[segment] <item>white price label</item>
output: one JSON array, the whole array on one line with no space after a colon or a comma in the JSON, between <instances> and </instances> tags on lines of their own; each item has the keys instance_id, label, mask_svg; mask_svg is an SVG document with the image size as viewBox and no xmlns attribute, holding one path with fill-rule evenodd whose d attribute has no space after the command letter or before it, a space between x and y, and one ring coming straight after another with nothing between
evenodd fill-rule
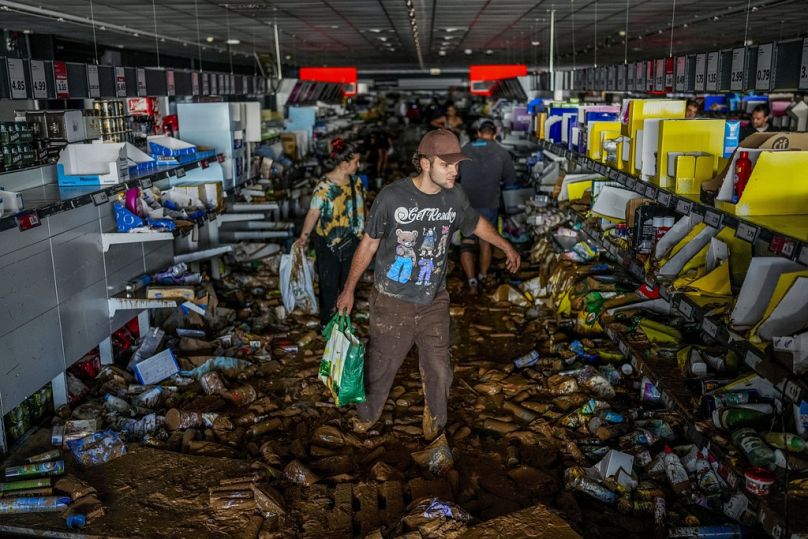
<instances>
[{"instance_id":1,"label":"white price label","mask_svg":"<svg viewBox=\"0 0 808 539\"><path fill-rule=\"evenodd\" d=\"M192 91L192 95L197 96L199 95L199 73L197 72L192 72L191 75Z\"/></svg>"},{"instance_id":2,"label":"white price label","mask_svg":"<svg viewBox=\"0 0 808 539\"><path fill-rule=\"evenodd\" d=\"M249 77L245 75L242 78L242 95L247 95L251 93L250 91L249 82Z\"/></svg>"},{"instance_id":3,"label":"white price label","mask_svg":"<svg viewBox=\"0 0 808 539\"><path fill-rule=\"evenodd\" d=\"M646 186L644 182L642 181L637 181L634 187L634 191L639 194L644 194Z\"/></svg>"},{"instance_id":4,"label":"white price label","mask_svg":"<svg viewBox=\"0 0 808 539\"><path fill-rule=\"evenodd\" d=\"M706 78L705 89L708 91L714 91L718 90L718 66L720 53L716 51L708 54L707 59Z\"/></svg>"},{"instance_id":5,"label":"white price label","mask_svg":"<svg viewBox=\"0 0 808 539\"><path fill-rule=\"evenodd\" d=\"M654 186L648 186L645 192L645 196L650 199L656 199L657 192L657 188Z\"/></svg>"},{"instance_id":6,"label":"white price label","mask_svg":"<svg viewBox=\"0 0 808 539\"><path fill-rule=\"evenodd\" d=\"M88 96L92 98L100 97L100 86L98 66L88 64L86 67L88 86Z\"/></svg>"},{"instance_id":7,"label":"white price label","mask_svg":"<svg viewBox=\"0 0 808 539\"><path fill-rule=\"evenodd\" d=\"M170 96L175 96L175 85L174 70L167 70L166 73L167 95Z\"/></svg>"},{"instance_id":8,"label":"white price label","mask_svg":"<svg viewBox=\"0 0 808 539\"><path fill-rule=\"evenodd\" d=\"M718 329L716 324L709 318L705 317L702 321L702 330L708 335L713 338L716 338Z\"/></svg>"},{"instance_id":9,"label":"white price label","mask_svg":"<svg viewBox=\"0 0 808 539\"><path fill-rule=\"evenodd\" d=\"M671 198L671 194L667 192L663 191L659 191L657 197L658 202L665 207L669 207L670 206Z\"/></svg>"},{"instance_id":10,"label":"white price label","mask_svg":"<svg viewBox=\"0 0 808 539\"><path fill-rule=\"evenodd\" d=\"M211 94L210 87L210 81L209 74L207 73L202 73L202 95L206 96Z\"/></svg>"},{"instance_id":11,"label":"white price label","mask_svg":"<svg viewBox=\"0 0 808 539\"><path fill-rule=\"evenodd\" d=\"M744 89L744 85L745 57L746 48L737 48L733 50L732 57L731 71L730 90L735 91L739 91Z\"/></svg>"},{"instance_id":12,"label":"white price label","mask_svg":"<svg viewBox=\"0 0 808 539\"><path fill-rule=\"evenodd\" d=\"M107 193L102 191L103 192L96 193L92 195L92 198L95 206L96 206L100 205L109 201L109 199Z\"/></svg>"},{"instance_id":13,"label":"white price label","mask_svg":"<svg viewBox=\"0 0 808 539\"><path fill-rule=\"evenodd\" d=\"M654 68L654 60L650 60L645 63L646 65L646 91L653 91L655 87Z\"/></svg>"},{"instance_id":14,"label":"white price label","mask_svg":"<svg viewBox=\"0 0 808 539\"><path fill-rule=\"evenodd\" d=\"M771 83L773 51L774 45L773 43L759 45L755 80L755 90L769 90Z\"/></svg>"},{"instance_id":15,"label":"white price label","mask_svg":"<svg viewBox=\"0 0 808 539\"><path fill-rule=\"evenodd\" d=\"M796 243L796 240L786 239L783 244L783 246L780 251L783 256L791 258L793 256Z\"/></svg>"},{"instance_id":16,"label":"white price label","mask_svg":"<svg viewBox=\"0 0 808 539\"><path fill-rule=\"evenodd\" d=\"M678 308L679 312L683 315L688 319L692 319L693 313L693 306L688 302L683 299L679 303Z\"/></svg>"},{"instance_id":17,"label":"white price label","mask_svg":"<svg viewBox=\"0 0 808 539\"><path fill-rule=\"evenodd\" d=\"M751 349L746 352L745 358L745 362L750 368L755 369L762 363L763 359L754 351Z\"/></svg>"},{"instance_id":18,"label":"white price label","mask_svg":"<svg viewBox=\"0 0 808 539\"><path fill-rule=\"evenodd\" d=\"M617 65L617 90L622 91L626 90L626 65Z\"/></svg>"},{"instance_id":19,"label":"white price label","mask_svg":"<svg viewBox=\"0 0 808 539\"><path fill-rule=\"evenodd\" d=\"M802 244L800 249L798 259L799 263L803 264L804 265L808 265L808 244L803 243L805 244Z\"/></svg>"},{"instance_id":20,"label":"white price label","mask_svg":"<svg viewBox=\"0 0 808 539\"><path fill-rule=\"evenodd\" d=\"M799 89L804 90L808 89L808 38L805 38L803 42L802 54L801 61L799 83Z\"/></svg>"},{"instance_id":21,"label":"white price label","mask_svg":"<svg viewBox=\"0 0 808 539\"><path fill-rule=\"evenodd\" d=\"M684 92L686 89L686 70L687 60L686 56L676 57L675 80L675 91L680 92Z\"/></svg>"},{"instance_id":22,"label":"white price label","mask_svg":"<svg viewBox=\"0 0 808 539\"><path fill-rule=\"evenodd\" d=\"M680 213L686 216L690 214L692 203L682 199L678 199L676 206L676 212Z\"/></svg>"},{"instance_id":23,"label":"white price label","mask_svg":"<svg viewBox=\"0 0 808 539\"><path fill-rule=\"evenodd\" d=\"M628 189L633 191L636 184L637 180L634 178L629 177L626 182L626 187L628 187Z\"/></svg>"},{"instance_id":24,"label":"white price label","mask_svg":"<svg viewBox=\"0 0 808 539\"><path fill-rule=\"evenodd\" d=\"M801 394L802 392L799 386L793 381L790 380L785 383L784 392L789 399L793 402L798 403L801 401Z\"/></svg>"},{"instance_id":25,"label":"white price label","mask_svg":"<svg viewBox=\"0 0 808 539\"><path fill-rule=\"evenodd\" d=\"M740 222L738 225L735 236L751 243L755 241L759 229L753 225L744 222Z\"/></svg>"},{"instance_id":26,"label":"white price label","mask_svg":"<svg viewBox=\"0 0 808 539\"><path fill-rule=\"evenodd\" d=\"M186 172L184 168L178 168L175 172L175 174L178 179L184 177L186 174Z\"/></svg>"},{"instance_id":27,"label":"white price label","mask_svg":"<svg viewBox=\"0 0 808 539\"><path fill-rule=\"evenodd\" d=\"M630 64L626 66L627 90L633 91L635 90L636 68Z\"/></svg>"},{"instance_id":28,"label":"white price label","mask_svg":"<svg viewBox=\"0 0 808 539\"><path fill-rule=\"evenodd\" d=\"M9 80L12 99L24 99L28 97L27 92L24 63L23 59L11 58L7 58Z\"/></svg>"},{"instance_id":29,"label":"white price label","mask_svg":"<svg viewBox=\"0 0 808 539\"><path fill-rule=\"evenodd\" d=\"M705 210L704 221L705 224L714 228L720 228L722 220L722 214L711 210Z\"/></svg>"},{"instance_id":30,"label":"white price label","mask_svg":"<svg viewBox=\"0 0 808 539\"><path fill-rule=\"evenodd\" d=\"M116 97L127 97L127 91L125 71L124 67L115 67L115 77Z\"/></svg>"},{"instance_id":31,"label":"white price label","mask_svg":"<svg viewBox=\"0 0 808 539\"><path fill-rule=\"evenodd\" d=\"M665 91L665 71L666 67L665 65L666 61L663 57L663 59L657 59L655 63L655 89L658 91Z\"/></svg>"},{"instance_id":32,"label":"white price label","mask_svg":"<svg viewBox=\"0 0 808 539\"><path fill-rule=\"evenodd\" d=\"M30 64L33 97L36 99L47 99L47 88L44 62L37 60L31 60Z\"/></svg>"},{"instance_id":33,"label":"white price label","mask_svg":"<svg viewBox=\"0 0 808 539\"><path fill-rule=\"evenodd\" d=\"M696 57L695 72L695 76L694 87L695 91L705 91L705 82L707 58L707 54L697 54Z\"/></svg>"},{"instance_id":34,"label":"white price label","mask_svg":"<svg viewBox=\"0 0 808 539\"><path fill-rule=\"evenodd\" d=\"M637 62L635 65L636 74L635 79L635 89L638 91L645 91L645 66L644 62Z\"/></svg>"}]
</instances>

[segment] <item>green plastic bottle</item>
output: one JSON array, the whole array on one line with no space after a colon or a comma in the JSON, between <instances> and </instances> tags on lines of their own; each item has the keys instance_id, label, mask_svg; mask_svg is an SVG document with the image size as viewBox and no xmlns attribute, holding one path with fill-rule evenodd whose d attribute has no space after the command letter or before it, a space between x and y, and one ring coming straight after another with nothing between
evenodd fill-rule
<instances>
[{"instance_id":1,"label":"green plastic bottle","mask_svg":"<svg viewBox=\"0 0 808 539\"><path fill-rule=\"evenodd\" d=\"M732 433L732 439L736 446L740 448L752 465L771 469L775 466L776 457L774 452L758 435L752 428L743 428Z\"/></svg>"},{"instance_id":2,"label":"green plastic bottle","mask_svg":"<svg viewBox=\"0 0 808 539\"><path fill-rule=\"evenodd\" d=\"M795 434L770 432L764 435L764 440L769 444L780 449L785 449L791 452L804 452L808 446L804 440Z\"/></svg>"}]
</instances>

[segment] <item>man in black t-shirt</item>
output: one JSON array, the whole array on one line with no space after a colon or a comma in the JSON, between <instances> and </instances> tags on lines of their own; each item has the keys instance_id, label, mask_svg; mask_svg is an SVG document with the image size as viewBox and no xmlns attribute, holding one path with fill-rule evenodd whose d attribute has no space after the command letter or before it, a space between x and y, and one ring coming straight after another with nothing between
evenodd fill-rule
<instances>
[{"instance_id":1,"label":"man in black t-shirt","mask_svg":"<svg viewBox=\"0 0 808 539\"><path fill-rule=\"evenodd\" d=\"M370 339L366 361L366 402L358 406L358 420L354 426L357 432L366 432L379 418L397 372L414 342L418 346L420 369L425 396L423 430L425 438L432 441L446 425L448 396L453 376L449 360L449 296L445 289L448 247L452 235L458 230L467 235L474 234L505 251L509 271L516 272L520 264L519 255L509 243L496 232L492 225L472 208L462 188L455 186L459 162L465 159L456 136L448 130L440 129L426 134L421 141L414 162L419 172L417 176L402 179L384 188L376 198L368 217L364 236L355 254L346 284L337 301L337 312L351 312L356 284L375 256L374 289L370 297Z\"/></svg>"}]
</instances>

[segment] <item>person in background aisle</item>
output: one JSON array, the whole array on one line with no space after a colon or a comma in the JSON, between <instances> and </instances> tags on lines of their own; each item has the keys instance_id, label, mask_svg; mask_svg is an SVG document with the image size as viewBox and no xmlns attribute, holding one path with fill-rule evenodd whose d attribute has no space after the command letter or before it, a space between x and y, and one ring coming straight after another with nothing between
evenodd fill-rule
<instances>
[{"instance_id":1,"label":"person in background aisle","mask_svg":"<svg viewBox=\"0 0 808 539\"><path fill-rule=\"evenodd\" d=\"M455 185L460 160L469 159L463 155L457 138L451 131L440 129L426 134L421 140L413 160L419 175L402 179L382 189L373 203L364 235L355 255L347 282L337 301L337 312L352 312L356 284L375 256L374 288L370 296L369 344L365 367L366 402L359 405L353 427L356 432L364 433L378 421L397 373L413 344L418 345L420 370L425 397L423 432L427 441L436 438L447 423L447 402L453 375L449 355L450 337L449 296L446 290L447 242L457 229L468 235L473 233L506 251L508 270L516 273L520 264L519 254L485 219L481 219L471 206L462 188Z\"/></svg>"},{"instance_id":2,"label":"person in background aisle","mask_svg":"<svg viewBox=\"0 0 808 539\"><path fill-rule=\"evenodd\" d=\"M469 199L472 207L483 217L496 227L501 194L500 189L501 184L508 186L516 184L516 176L513 161L509 152L497 143L495 139L497 129L492 120L484 119L478 123L477 140L465 145L462 149L463 154L471 159L460 164L460 182ZM476 294L479 284L487 283L492 257L492 245L483 239L479 239L474 235L463 235L460 252L461 264L466 275L471 293ZM479 273L475 272L474 249L475 242L479 244Z\"/></svg>"},{"instance_id":3,"label":"person in background aisle","mask_svg":"<svg viewBox=\"0 0 808 539\"><path fill-rule=\"evenodd\" d=\"M462 118L458 113L457 109L452 103L448 103L444 114L435 118L430 122L430 126L434 128L443 128L451 130L455 135L459 135L462 129L464 122Z\"/></svg>"},{"instance_id":4,"label":"person in background aisle","mask_svg":"<svg viewBox=\"0 0 808 539\"><path fill-rule=\"evenodd\" d=\"M332 168L318 183L313 192L309 210L305 218L300 236L295 243L304 248L313 232L313 246L315 250L319 285L320 319L324 326L333 314L338 295L347 278L352 258L363 232L365 219L365 191L361 180L357 175L360 159L360 155L355 147L338 137L332 141L330 158L328 163Z\"/></svg>"},{"instance_id":5,"label":"person in background aisle","mask_svg":"<svg viewBox=\"0 0 808 539\"><path fill-rule=\"evenodd\" d=\"M686 106L686 119L692 119L697 118L700 108L699 104L696 100L688 99Z\"/></svg>"},{"instance_id":6,"label":"person in background aisle","mask_svg":"<svg viewBox=\"0 0 808 539\"><path fill-rule=\"evenodd\" d=\"M770 122L770 107L766 104L760 104L755 106L751 115L751 121L746 125L742 126L740 133L740 139L741 141L752 134L760 132L775 132L779 130L772 126Z\"/></svg>"}]
</instances>

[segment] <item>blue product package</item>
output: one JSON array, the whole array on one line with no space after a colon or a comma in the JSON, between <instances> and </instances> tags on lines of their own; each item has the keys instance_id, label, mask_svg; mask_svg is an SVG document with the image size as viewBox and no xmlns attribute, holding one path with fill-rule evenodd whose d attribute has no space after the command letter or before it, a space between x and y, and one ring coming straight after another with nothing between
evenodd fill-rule
<instances>
[{"instance_id":1,"label":"blue product package","mask_svg":"<svg viewBox=\"0 0 808 539\"><path fill-rule=\"evenodd\" d=\"M117 432L111 430L107 430L102 432L98 432L77 440L72 440L67 442L68 447L73 454L76 460L83 466L92 466L102 464L110 461L126 454L127 450L126 445Z\"/></svg>"},{"instance_id":2,"label":"blue product package","mask_svg":"<svg viewBox=\"0 0 808 539\"><path fill-rule=\"evenodd\" d=\"M174 231L176 228L176 223L171 219L167 219L163 218L161 219L148 219L147 221L149 226L154 229L166 231Z\"/></svg>"},{"instance_id":3,"label":"blue product package","mask_svg":"<svg viewBox=\"0 0 808 539\"><path fill-rule=\"evenodd\" d=\"M723 158L730 158L740 143L740 120L727 120L725 124L725 129L723 151Z\"/></svg>"},{"instance_id":4,"label":"blue product package","mask_svg":"<svg viewBox=\"0 0 808 539\"><path fill-rule=\"evenodd\" d=\"M117 228L118 232L128 232L133 229L144 226L145 225L144 220L125 208L123 204L119 202L114 202L114 208Z\"/></svg>"}]
</instances>

